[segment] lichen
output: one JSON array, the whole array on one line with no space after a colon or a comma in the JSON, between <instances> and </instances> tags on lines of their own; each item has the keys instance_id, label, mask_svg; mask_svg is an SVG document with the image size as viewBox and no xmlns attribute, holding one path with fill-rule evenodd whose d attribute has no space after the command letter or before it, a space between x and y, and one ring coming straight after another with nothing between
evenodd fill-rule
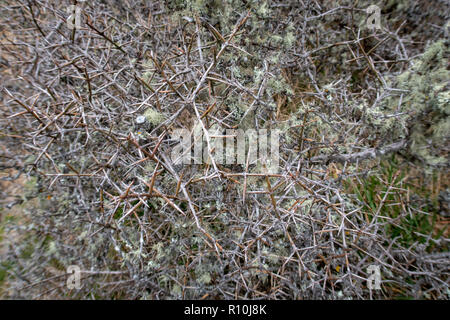
<instances>
[{"instance_id":1,"label":"lichen","mask_svg":"<svg viewBox=\"0 0 450 320\"><path fill-rule=\"evenodd\" d=\"M165 118L163 114L157 111L152 108L148 108L145 112L144 115L148 122L155 126L159 124L165 120Z\"/></svg>"},{"instance_id":2,"label":"lichen","mask_svg":"<svg viewBox=\"0 0 450 320\"><path fill-rule=\"evenodd\" d=\"M407 126L402 127L400 121L385 123L384 126L395 126L394 135L399 137L404 136L409 132L410 144L410 153L432 167L443 165L447 162L444 151L446 140L450 135L450 108L449 99L450 95L448 81L450 77L450 72L447 68L449 49L444 39L430 45L419 59L414 59L412 68L398 75L393 82L399 89L404 90L400 110L409 116L405 118ZM389 98L386 107L392 113L398 108L401 97Z\"/></svg>"}]
</instances>

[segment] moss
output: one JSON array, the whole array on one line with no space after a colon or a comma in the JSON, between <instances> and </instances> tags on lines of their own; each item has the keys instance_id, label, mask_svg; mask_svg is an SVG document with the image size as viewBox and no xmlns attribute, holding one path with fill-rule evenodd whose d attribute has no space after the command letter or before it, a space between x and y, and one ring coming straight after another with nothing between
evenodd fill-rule
<instances>
[{"instance_id":1,"label":"moss","mask_svg":"<svg viewBox=\"0 0 450 320\"><path fill-rule=\"evenodd\" d=\"M35 249L35 244L33 243L27 243L24 249L23 248L20 254L20 257L25 260L31 258L32 255Z\"/></svg>"},{"instance_id":2,"label":"moss","mask_svg":"<svg viewBox=\"0 0 450 320\"><path fill-rule=\"evenodd\" d=\"M8 272L12 267L13 265L13 263L8 261L2 261L0 264L0 285L6 280Z\"/></svg>"}]
</instances>

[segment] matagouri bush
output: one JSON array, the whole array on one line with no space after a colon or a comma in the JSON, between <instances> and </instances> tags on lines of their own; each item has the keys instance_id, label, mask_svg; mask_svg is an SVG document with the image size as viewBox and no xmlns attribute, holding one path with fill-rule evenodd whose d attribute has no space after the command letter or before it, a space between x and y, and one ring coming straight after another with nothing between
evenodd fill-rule
<instances>
[{"instance_id":1,"label":"matagouri bush","mask_svg":"<svg viewBox=\"0 0 450 320\"><path fill-rule=\"evenodd\" d=\"M313 1L198 0L178 1L100 1L3 0L0 5L1 28L0 165L3 181L13 183L27 176L21 193L12 197L6 188L1 190L0 295L7 298L136 299L385 299L400 298L449 299L448 183L450 116L449 65L449 1ZM194 131L197 124L207 133L210 128L280 130L279 169L272 174L261 161L242 164L223 164L214 160L215 149L207 144L205 163L177 164L170 157L179 140L172 133L179 128ZM81 289L67 288L68 267L76 264L81 270ZM370 4L381 8L380 28L368 28ZM367 287L372 265L381 267L381 288ZM219 137L207 136L209 142Z\"/></svg>"}]
</instances>

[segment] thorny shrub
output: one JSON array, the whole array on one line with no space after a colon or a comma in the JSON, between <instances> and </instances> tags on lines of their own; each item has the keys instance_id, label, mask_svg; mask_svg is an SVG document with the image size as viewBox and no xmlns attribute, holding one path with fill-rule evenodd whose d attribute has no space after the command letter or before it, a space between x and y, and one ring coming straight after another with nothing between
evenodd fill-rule
<instances>
[{"instance_id":1,"label":"thorny shrub","mask_svg":"<svg viewBox=\"0 0 450 320\"><path fill-rule=\"evenodd\" d=\"M448 1L439 1L333 1L196 1L90 1L74 3L81 8L80 26L68 27L70 1L6 1L1 3L1 167L11 174L2 179L13 180L22 174L32 177L23 195L10 204L24 207L22 216L6 216L8 204L3 207L2 230L7 249L2 255L3 295L14 298L30 298L223 299L283 299L316 298L348 299L406 297L448 299L448 233L437 223L439 202L428 201L409 178L411 166L426 177L444 174L448 167L449 102L448 39ZM175 128L190 129L201 120L206 129L218 124L225 128L281 130L279 172L268 176L261 165L251 163L244 165L198 164L178 166L169 157L176 141L170 137ZM66 286L67 266L78 265L82 271L82 289L70 291ZM373 3L381 7L381 29L368 30L366 8ZM381 266L382 290L367 289L368 266Z\"/></svg>"}]
</instances>

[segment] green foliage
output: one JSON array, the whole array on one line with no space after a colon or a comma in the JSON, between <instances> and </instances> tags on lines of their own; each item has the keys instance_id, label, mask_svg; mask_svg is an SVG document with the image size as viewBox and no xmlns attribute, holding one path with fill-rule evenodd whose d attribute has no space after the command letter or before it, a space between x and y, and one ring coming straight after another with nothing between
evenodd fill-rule
<instances>
[{"instance_id":1,"label":"green foliage","mask_svg":"<svg viewBox=\"0 0 450 320\"><path fill-rule=\"evenodd\" d=\"M408 247L417 243L428 244L429 250L434 244L428 240L429 235L433 239L439 239L445 231L445 227L437 228L436 221L438 217L438 206L437 199L434 197L431 202L421 206L408 201L408 196L419 197L426 199L430 198L430 191L423 186L417 186L411 183L408 179L408 167L400 166L397 159L393 158L381 162L376 173L361 179L361 183L349 180L346 184L350 191L356 194L360 204L362 204L367 215L368 223L383 223L386 232L391 239L396 239L398 244Z\"/></svg>"}]
</instances>

